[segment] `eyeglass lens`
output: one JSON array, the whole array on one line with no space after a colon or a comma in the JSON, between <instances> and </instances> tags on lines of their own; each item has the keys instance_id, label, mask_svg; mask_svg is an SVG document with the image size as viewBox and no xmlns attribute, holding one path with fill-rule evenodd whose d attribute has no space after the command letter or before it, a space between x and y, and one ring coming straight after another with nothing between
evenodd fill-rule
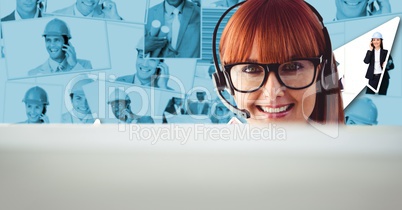
<instances>
[{"instance_id":1,"label":"eyeglass lens","mask_svg":"<svg viewBox=\"0 0 402 210\"><path fill-rule=\"evenodd\" d=\"M269 69L268 65L253 63L249 63L245 64L239 64L232 66L230 72L230 76L233 84L236 89L243 91L250 91L255 90L259 88L263 85L265 74L270 72L274 69ZM314 77L315 66L313 62L309 60L296 60L288 62L279 65L278 70L279 79L288 87L293 88L299 88L307 86L313 81ZM268 76L275 76L273 73ZM268 71L263 70L267 68Z\"/></svg>"}]
</instances>

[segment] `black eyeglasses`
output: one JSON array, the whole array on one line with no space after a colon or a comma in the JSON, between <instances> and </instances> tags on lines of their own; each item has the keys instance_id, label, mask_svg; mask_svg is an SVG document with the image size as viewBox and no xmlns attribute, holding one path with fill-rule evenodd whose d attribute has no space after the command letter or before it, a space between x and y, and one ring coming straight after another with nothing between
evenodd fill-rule
<instances>
[{"instance_id":1,"label":"black eyeglasses","mask_svg":"<svg viewBox=\"0 0 402 210\"><path fill-rule=\"evenodd\" d=\"M281 85L291 89L303 89L312 85L315 79L317 66L322 63L323 58L322 54L320 57L306 58L295 59L281 64L277 63L268 64L264 64L249 62L244 62L225 65L225 71L229 76L230 84L236 91L244 93L251 93L261 88L266 83L270 71L274 72Z\"/></svg>"}]
</instances>

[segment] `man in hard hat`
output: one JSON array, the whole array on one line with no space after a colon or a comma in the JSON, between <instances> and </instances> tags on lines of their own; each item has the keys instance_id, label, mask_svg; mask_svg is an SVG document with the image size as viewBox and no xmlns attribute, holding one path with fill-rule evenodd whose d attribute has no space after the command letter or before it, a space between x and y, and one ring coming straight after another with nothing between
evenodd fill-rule
<instances>
[{"instance_id":1,"label":"man in hard hat","mask_svg":"<svg viewBox=\"0 0 402 210\"><path fill-rule=\"evenodd\" d=\"M54 11L53 13L59 14L76 16L81 17L88 17L101 18L118 20L122 20L118 13L116 3L110 0L77 0L76 3L68 7L58 10Z\"/></svg>"},{"instance_id":2,"label":"man in hard hat","mask_svg":"<svg viewBox=\"0 0 402 210\"><path fill-rule=\"evenodd\" d=\"M67 112L62 115L62 123L85 124L93 124L94 120L83 89L82 87L90 83L94 82L94 80L93 79L85 78L87 79L82 79L75 83L71 89L69 95L71 100L72 106L73 109Z\"/></svg>"},{"instance_id":3,"label":"man in hard hat","mask_svg":"<svg viewBox=\"0 0 402 210\"><path fill-rule=\"evenodd\" d=\"M145 58L143 48L143 43L144 39L140 39L137 45L136 73L128 75L117 77L116 81L128 83L145 86L154 87L165 89L174 90L168 86L169 74L169 67L165 64L163 59L155 59Z\"/></svg>"},{"instance_id":4,"label":"man in hard hat","mask_svg":"<svg viewBox=\"0 0 402 210\"><path fill-rule=\"evenodd\" d=\"M390 13L391 11L391 6L389 0L362 0L358 1L346 0L335 0L336 10L336 18L333 20L341 20L345 19L361 17L374 15Z\"/></svg>"},{"instance_id":5,"label":"man in hard hat","mask_svg":"<svg viewBox=\"0 0 402 210\"><path fill-rule=\"evenodd\" d=\"M6 16L2 18L1 17L1 22L5 21L9 21L25 19L36 18L42 17L42 11L44 3L43 4L44 0L16 0L16 8L13 12Z\"/></svg>"},{"instance_id":6,"label":"man in hard hat","mask_svg":"<svg viewBox=\"0 0 402 210\"><path fill-rule=\"evenodd\" d=\"M137 48L136 72L133 74L122 76L117 78L116 81L152 87L155 87L165 89L174 90L168 86L169 78L169 67L165 64L163 59L153 59L145 57L143 47L142 48L144 39L142 39L137 43Z\"/></svg>"},{"instance_id":7,"label":"man in hard hat","mask_svg":"<svg viewBox=\"0 0 402 210\"><path fill-rule=\"evenodd\" d=\"M27 120L20 123L49 123L49 119L46 115L47 110L47 106L49 105L48 97L46 91L42 88L38 86L36 86L31 88L26 92L22 101L23 103L24 101L26 110Z\"/></svg>"},{"instance_id":8,"label":"man in hard hat","mask_svg":"<svg viewBox=\"0 0 402 210\"><path fill-rule=\"evenodd\" d=\"M43 74L47 74L59 72L65 72L88 69L93 69L90 61L81 59L77 59L75 49L72 45L70 41L71 37L70 30L65 22L57 18L55 18L48 23L45 28L43 35L45 39L46 49L49 55L49 59L39 66L33 69L28 72L29 76L34 76Z\"/></svg>"},{"instance_id":9,"label":"man in hard hat","mask_svg":"<svg viewBox=\"0 0 402 210\"><path fill-rule=\"evenodd\" d=\"M196 58L200 57L200 33L200 7L188 0L166 0L154 6L148 10L148 19L145 29L145 54L150 53L151 57L178 58ZM152 26L152 21L158 20L162 26L167 26L169 29L167 36L161 37L157 36L152 36L151 32Z\"/></svg>"},{"instance_id":10,"label":"man in hard hat","mask_svg":"<svg viewBox=\"0 0 402 210\"><path fill-rule=\"evenodd\" d=\"M131 100L127 94L122 90L118 88L116 88L110 95L109 97L108 104L110 104L112 111L114 115L119 121L119 122L126 123L154 123L154 120L149 116L139 116L133 113L131 109Z\"/></svg>"},{"instance_id":11,"label":"man in hard hat","mask_svg":"<svg viewBox=\"0 0 402 210\"><path fill-rule=\"evenodd\" d=\"M377 125L377 118L378 114L376 105L374 104L372 100L366 97L362 97L358 98L355 98L345 110L345 123L348 125Z\"/></svg>"}]
</instances>

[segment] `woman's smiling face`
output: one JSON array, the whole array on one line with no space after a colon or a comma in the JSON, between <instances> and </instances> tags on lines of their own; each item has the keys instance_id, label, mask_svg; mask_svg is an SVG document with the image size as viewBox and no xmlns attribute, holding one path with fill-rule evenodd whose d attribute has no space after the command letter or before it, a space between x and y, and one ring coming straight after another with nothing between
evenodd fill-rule
<instances>
[{"instance_id":1,"label":"woman's smiling face","mask_svg":"<svg viewBox=\"0 0 402 210\"><path fill-rule=\"evenodd\" d=\"M309 87L299 90L290 89L282 85L278 80L274 72L270 72L267 80L259 90L251 93L247 93L235 92L234 98L239 108L248 110L251 116L248 120L249 123L256 124L263 124L273 122L307 122L307 120L314 108L316 100L316 84L315 82ZM256 61L262 63L259 57L256 45L254 45L250 56L249 60ZM315 77L314 81L316 81Z\"/></svg>"}]
</instances>

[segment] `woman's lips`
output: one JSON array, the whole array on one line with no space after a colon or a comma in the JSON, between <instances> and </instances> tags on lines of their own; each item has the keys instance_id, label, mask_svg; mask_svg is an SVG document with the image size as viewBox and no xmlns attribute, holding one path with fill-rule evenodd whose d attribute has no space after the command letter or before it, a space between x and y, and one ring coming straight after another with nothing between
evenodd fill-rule
<instances>
[{"instance_id":1,"label":"woman's lips","mask_svg":"<svg viewBox=\"0 0 402 210\"><path fill-rule=\"evenodd\" d=\"M268 106L258 105L257 104L257 109L262 113L269 118L280 118L286 116L291 110L294 106L294 104L289 104L285 105Z\"/></svg>"},{"instance_id":2,"label":"woman's lips","mask_svg":"<svg viewBox=\"0 0 402 210\"><path fill-rule=\"evenodd\" d=\"M344 1L345 4L349 6L356 6L361 3L360 1L356 2L354 2Z\"/></svg>"}]
</instances>

